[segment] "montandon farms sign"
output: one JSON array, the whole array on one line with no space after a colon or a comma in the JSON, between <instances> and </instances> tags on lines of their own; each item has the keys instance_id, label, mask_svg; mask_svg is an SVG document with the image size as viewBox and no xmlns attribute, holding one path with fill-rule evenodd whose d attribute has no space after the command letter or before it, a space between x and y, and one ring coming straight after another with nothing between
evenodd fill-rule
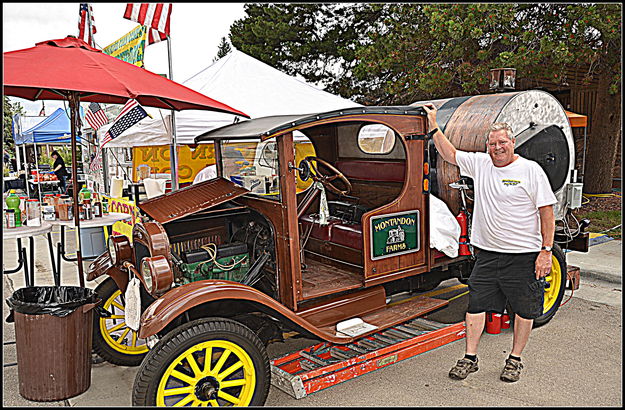
<instances>
[{"instance_id":1,"label":"montandon farms sign","mask_svg":"<svg viewBox=\"0 0 625 410\"><path fill-rule=\"evenodd\" d=\"M419 236L419 210L377 216L371 218L372 260L379 259L388 257L417 251L420 249Z\"/></svg>"}]
</instances>

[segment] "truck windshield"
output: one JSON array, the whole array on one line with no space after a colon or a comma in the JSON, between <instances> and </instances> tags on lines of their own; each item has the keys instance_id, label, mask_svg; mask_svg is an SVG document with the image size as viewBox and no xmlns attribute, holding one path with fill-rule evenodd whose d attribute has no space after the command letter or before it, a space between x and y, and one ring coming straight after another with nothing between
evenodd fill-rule
<instances>
[{"instance_id":1,"label":"truck windshield","mask_svg":"<svg viewBox=\"0 0 625 410\"><path fill-rule=\"evenodd\" d=\"M277 153L275 149L275 142L263 142L259 140L229 141L222 142L223 177L247 189L253 194L259 195L267 198L279 200L278 168Z\"/></svg>"},{"instance_id":2,"label":"truck windshield","mask_svg":"<svg viewBox=\"0 0 625 410\"><path fill-rule=\"evenodd\" d=\"M269 199L280 200L279 177L280 173L277 148L275 139L263 141L250 139L250 140L225 141L222 143L223 177L236 183L247 189L253 194ZM298 164L305 156L315 156L314 147L308 138L300 132L295 131L294 136L296 164ZM311 185L312 180L303 181L297 176L297 193L305 190Z\"/></svg>"}]
</instances>

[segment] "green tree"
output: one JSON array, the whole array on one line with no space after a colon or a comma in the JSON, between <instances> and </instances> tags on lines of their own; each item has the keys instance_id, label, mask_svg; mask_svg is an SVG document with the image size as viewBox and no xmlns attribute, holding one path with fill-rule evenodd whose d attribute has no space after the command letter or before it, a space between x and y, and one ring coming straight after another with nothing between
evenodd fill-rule
<instances>
[{"instance_id":1,"label":"green tree","mask_svg":"<svg viewBox=\"0 0 625 410\"><path fill-rule=\"evenodd\" d=\"M247 16L232 25L230 35L232 44L239 49L291 75L302 75L306 80L322 85L328 91L367 105L388 105L407 104L421 100L488 93L488 70L499 67L515 67L519 78L549 78L556 85L566 83L565 68L579 66L587 69L587 81L598 79L596 108L590 113L592 126L588 141L585 192L608 192L611 188L612 169L620 138L621 106L621 38L622 8L620 4L553 4L549 3L453 4L368 3L362 4L248 4L245 8Z\"/></svg>"},{"instance_id":2,"label":"green tree","mask_svg":"<svg viewBox=\"0 0 625 410\"><path fill-rule=\"evenodd\" d=\"M618 148L621 130L621 33L622 9L620 4L440 4L418 5L387 5L384 33L373 32L369 34L370 42L357 50L359 62L353 71L357 77L379 85L376 92L384 103L401 104L426 99L478 94L487 92L486 78L490 69L498 67L513 67L517 69L517 76L528 78L549 78L555 85L566 84L565 69L577 66L587 69L585 82L598 79L596 103L591 115L591 132L589 137L584 191L596 193L611 191L613 166Z\"/></svg>"},{"instance_id":3,"label":"green tree","mask_svg":"<svg viewBox=\"0 0 625 410\"><path fill-rule=\"evenodd\" d=\"M3 96L3 148L7 150L11 155L14 151L15 143L13 137L12 127L13 123L13 116L16 114L23 114L25 113L23 108L19 102L11 103L8 96Z\"/></svg>"},{"instance_id":4,"label":"green tree","mask_svg":"<svg viewBox=\"0 0 625 410\"><path fill-rule=\"evenodd\" d=\"M305 3L295 4L246 4L244 9L247 16L235 22L230 28L230 39L234 47L290 75L300 75L310 82L318 85L330 92L354 99L358 85L353 84L352 69L357 62L355 53L358 40L369 25L374 24L379 19L376 8L365 5L354 5L341 3L327 4Z\"/></svg>"},{"instance_id":5,"label":"green tree","mask_svg":"<svg viewBox=\"0 0 625 410\"><path fill-rule=\"evenodd\" d=\"M214 63L226 55L231 51L231 46L227 39L224 37L222 37L221 41L218 47L218 51L216 56L213 60Z\"/></svg>"}]
</instances>

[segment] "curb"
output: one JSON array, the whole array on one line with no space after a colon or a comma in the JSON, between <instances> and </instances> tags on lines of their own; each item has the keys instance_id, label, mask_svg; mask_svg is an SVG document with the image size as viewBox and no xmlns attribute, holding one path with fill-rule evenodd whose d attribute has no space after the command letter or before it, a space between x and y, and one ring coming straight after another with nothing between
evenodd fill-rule
<instances>
[{"instance_id":1,"label":"curb","mask_svg":"<svg viewBox=\"0 0 625 410\"><path fill-rule=\"evenodd\" d=\"M596 279L611 283L617 284L621 284L622 280L621 276L604 272L584 269L580 268L580 276L585 277Z\"/></svg>"}]
</instances>

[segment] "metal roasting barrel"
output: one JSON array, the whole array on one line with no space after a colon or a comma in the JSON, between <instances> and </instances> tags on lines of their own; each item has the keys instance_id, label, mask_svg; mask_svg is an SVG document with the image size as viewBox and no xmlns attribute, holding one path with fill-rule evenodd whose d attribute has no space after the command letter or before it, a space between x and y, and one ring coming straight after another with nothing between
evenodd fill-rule
<instances>
[{"instance_id":1,"label":"metal roasting barrel","mask_svg":"<svg viewBox=\"0 0 625 410\"><path fill-rule=\"evenodd\" d=\"M559 203L553 207L557 219L563 218L566 211L566 184L570 182L575 160L574 142L571 127L564 109L556 98L544 91L532 90L526 91L460 97L428 101L415 102L410 106L420 106L426 103L433 103L438 108L437 119L439 127L456 148L467 151L486 152L486 135L491 124L498 122L506 122L512 126L513 134L517 138L515 152L524 157L538 162L545 171ZM433 193L443 200L455 214L459 212L460 198L457 190L449 187L449 183L459 180L459 168L443 160L439 154L431 166L434 180Z\"/></svg>"}]
</instances>

